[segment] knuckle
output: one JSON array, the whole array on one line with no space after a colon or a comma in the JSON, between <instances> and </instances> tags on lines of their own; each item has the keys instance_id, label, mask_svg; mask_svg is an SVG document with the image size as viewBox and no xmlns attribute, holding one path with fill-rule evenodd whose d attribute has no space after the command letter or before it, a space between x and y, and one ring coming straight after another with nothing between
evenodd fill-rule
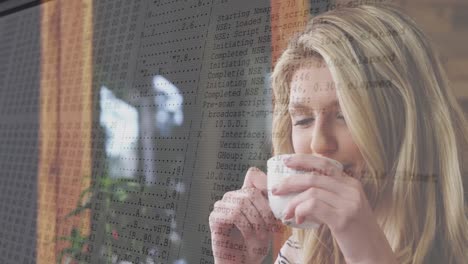
<instances>
[{"instance_id":1,"label":"knuckle","mask_svg":"<svg viewBox=\"0 0 468 264\"><path fill-rule=\"evenodd\" d=\"M223 203L219 200L217 201L213 204L213 210L214 212L217 208L221 207L221 203Z\"/></svg>"},{"instance_id":2,"label":"knuckle","mask_svg":"<svg viewBox=\"0 0 468 264\"><path fill-rule=\"evenodd\" d=\"M318 208L318 203L316 199L312 198L306 202L306 206L305 206L307 210L313 210Z\"/></svg>"},{"instance_id":3,"label":"knuckle","mask_svg":"<svg viewBox=\"0 0 468 264\"><path fill-rule=\"evenodd\" d=\"M222 200L226 200L232 198L234 195L234 191L231 191L227 192L223 195Z\"/></svg>"},{"instance_id":4,"label":"knuckle","mask_svg":"<svg viewBox=\"0 0 468 264\"><path fill-rule=\"evenodd\" d=\"M315 188L309 188L307 192L309 196L310 196L314 197L315 196L319 193L319 189Z\"/></svg>"},{"instance_id":5,"label":"knuckle","mask_svg":"<svg viewBox=\"0 0 468 264\"><path fill-rule=\"evenodd\" d=\"M238 202L240 203L234 203L232 206L232 210L235 212L240 211L243 207L243 202ZM244 200L239 200L242 201Z\"/></svg>"},{"instance_id":6,"label":"knuckle","mask_svg":"<svg viewBox=\"0 0 468 264\"><path fill-rule=\"evenodd\" d=\"M218 217L217 214L213 213L209 215L209 225L211 229L216 229L222 224L227 222L226 219Z\"/></svg>"},{"instance_id":7,"label":"knuckle","mask_svg":"<svg viewBox=\"0 0 468 264\"><path fill-rule=\"evenodd\" d=\"M256 167L250 167L247 172L247 173L252 172L256 172L261 171Z\"/></svg>"},{"instance_id":8,"label":"knuckle","mask_svg":"<svg viewBox=\"0 0 468 264\"><path fill-rule=\"evenodd\" d=\"M244 183L245 182L250 181L253 176L257 174L260 170L258 168L254 167L250 167L247 171L245 175Z\"/></svg>"},{"instance_id":9,"label":"knuckle","mask_svg":"<svg viewBox=\"0 0 468 264\"><path fill-rule=\"evenodd\" d=\"M228 204L237 204L240 202L241 198L241 194L238 189L237 191L232 191L225 193L222 199L222 201Z\"/></svg>"},{"instance_id":10,"label":"knuckle","mask_svg":"<svg viewBox=\"0 0 468 264\"><path fill-rule=\"evenodd\" d=\"M230 211L231 211L230 208L222 206L220 206L216 207L213 211L213 213L223 215L229 215Z\"/></svg>"}]
</instances>

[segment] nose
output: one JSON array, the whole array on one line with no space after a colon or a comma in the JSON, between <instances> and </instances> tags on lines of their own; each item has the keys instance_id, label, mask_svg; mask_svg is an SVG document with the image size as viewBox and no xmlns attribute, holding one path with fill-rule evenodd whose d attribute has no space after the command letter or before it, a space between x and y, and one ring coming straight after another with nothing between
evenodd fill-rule
<instances>
[{"instance_id":1,"label":"nose","mask_svg":"<svg viewBox=\"0 0 468 264\"><path fill-rule=\"evenodd\" d=\"M317 154L324 156L329 156L334 153L337 149L337 143L334 132L332 127L328 125L324 122L323 118L318 118L312 132L313 133L310 146L312 153Z\"/></svg>"}]
</instances>

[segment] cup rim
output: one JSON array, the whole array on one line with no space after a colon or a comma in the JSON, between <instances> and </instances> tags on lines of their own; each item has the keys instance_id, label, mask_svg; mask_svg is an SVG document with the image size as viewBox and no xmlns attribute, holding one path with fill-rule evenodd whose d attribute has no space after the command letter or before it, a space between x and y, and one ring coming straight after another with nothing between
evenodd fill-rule
<instances>
[{"instance_id":1,"label":"cup rim","mask_svg":"<svg viewBox=\"0 0 468 264\"><path fill-rule=\"evenodd\" d=\"M272 166L277 163L282 163L282 162L284 158L293 154L295 154L293 153L291 154L284 154L276 155L272 157L267 160L267 167L271 165ZM340 162L336 160L324 156L318 155L313 155L316 157L325 159L333 163L342 170L344 169L344 165Z\"/></svg>"}]
</instances>

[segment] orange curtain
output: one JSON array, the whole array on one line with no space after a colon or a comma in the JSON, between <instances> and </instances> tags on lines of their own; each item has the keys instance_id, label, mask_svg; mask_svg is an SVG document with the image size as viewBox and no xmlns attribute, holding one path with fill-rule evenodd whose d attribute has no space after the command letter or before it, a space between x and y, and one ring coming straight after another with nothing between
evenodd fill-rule
<instances>
[{"instance_id":1,"label":"orange curtain","mask_svg":"<svg viewBox=\"0 0 468 264\"><path fill-rule=\"evenodd\" d=\"M291 1L271 0L271 25L272 47L272 62L274 66L281 53L287 46L289 40L296 32L300 32L304 29L309 17L310 4L308 0L298 1ZM275 233L274 236L272 253L275 260L281 247L290 235L292 230L286 229L287 231L283 233Z\"/></svg>"},{"instance_id":2,"label":"orange curtain","mask_svg":"<svg viewBox=\"0 0 468 264\"><path fill-rule=\"evenodd\" d=\"M40 131L39 135L40 153L38 175L38 208L37 231L37 263L55 263L59 252L68 245L66 241L56 241L57 237L69 235L73 226L80 228L82 232L89 233L90 215L81 218L75 217L65 219L66 215L76 207L80 193L90 185L91 171L92 77L92 0L75 0L71 1L57 0L41 4L41 44Z\"/></svg>"}]
</instances>

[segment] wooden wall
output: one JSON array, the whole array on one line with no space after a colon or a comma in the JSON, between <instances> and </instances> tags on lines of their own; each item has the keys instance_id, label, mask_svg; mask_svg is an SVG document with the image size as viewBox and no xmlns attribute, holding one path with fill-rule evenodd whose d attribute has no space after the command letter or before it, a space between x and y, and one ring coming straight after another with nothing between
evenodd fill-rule
<instances>
[{"instance_id":1,"label":"wooden wall","mask_svg":"<svg viewBox=\"0 0 468 264\"><path fill-rule=\"evenodd\" d=\"M76 0L72 1L58 0L46 3L41 6L41 72L40 141L40 160L38 172L38 197L37 244L37 263L55 263L59 252L68 245L68 241L56 240L57 237L69 236L72 228L76 227L85 233L89 232L89 216L82 218L75 217L66 219L65 216L76 207L80 193L89 186L91 175L91 119L92 39L92 0Z\"/></svg>"}]
</instances>

